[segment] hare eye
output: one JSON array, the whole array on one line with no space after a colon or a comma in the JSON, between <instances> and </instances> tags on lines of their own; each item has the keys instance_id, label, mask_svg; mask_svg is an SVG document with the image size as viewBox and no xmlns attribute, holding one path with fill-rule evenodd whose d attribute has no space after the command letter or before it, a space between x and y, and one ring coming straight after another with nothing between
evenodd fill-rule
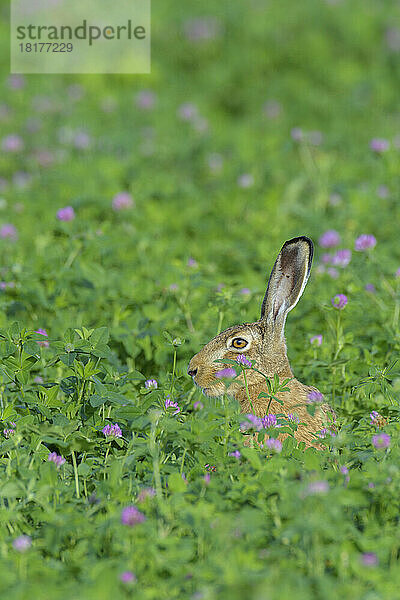
<instances>
[{"instance_id":1,"label":"hare eye","mask_svg":"<svg viewBox=\"0 0 400 600\"><path fill-rule=\"evenodd\" d=\"M232 347L239 349L243 349L247 344L247 342L245 339L241 338L234 338L231 343Z\"/></svg>"}]
</instances>

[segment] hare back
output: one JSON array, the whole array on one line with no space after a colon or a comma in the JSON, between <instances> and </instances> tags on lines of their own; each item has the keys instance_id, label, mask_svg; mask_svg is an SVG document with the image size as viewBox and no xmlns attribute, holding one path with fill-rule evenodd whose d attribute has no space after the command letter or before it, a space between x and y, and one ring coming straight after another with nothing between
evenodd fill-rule
<instances>
[{"instance_id":1,"label":"hare back","mask_svg":"<svg viewBox=\"0 0 400 600\"><path fill-rule=\"evenodd\" d=\"M298 442L305 442L307 447L311 446L318 447L318 438L314 435L328 427L332 427L332 423L335 419L334 413L327 403L322 403L317 405L313 416L307 410L307 405L311 405L308 397L311 392L319 392L316 388L305 385L293 378L288 385L290 391L277 394L278 398L283 401L283 405L273 400L269 407L269 413L287 415L292 414L297 416L300 422L294 436ZM266 414L269 402L266 398L258 398L259 394L266 391L265 385L259 384L249 386L249 393L256 416L263 418ZM241 412L246 413L251 413L252 411L245 389L241 388L235 395L240 404ZM284 434L278 437L282 440L288 435Z\"/></svg>"}]
</instances>

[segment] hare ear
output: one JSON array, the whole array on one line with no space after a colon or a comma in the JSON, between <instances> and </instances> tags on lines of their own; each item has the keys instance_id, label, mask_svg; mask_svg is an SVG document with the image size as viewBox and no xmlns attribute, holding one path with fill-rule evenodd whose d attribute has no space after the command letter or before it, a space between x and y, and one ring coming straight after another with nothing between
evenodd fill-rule
<instances>
[{"instance_id":1,"label":"hare ear","mask_svg":"<svg viewBox=\"0 0 400 600\"><path fill-rule=\"evenodd\" d=\"M310 273L313 255L313 243L308 237L302 236L286 241L278 255L270 276L265 296L262 304L261 315L261 320L278 328L282 336L287 313L294 308L303 292Z\"/></svg>"}]
</instances>

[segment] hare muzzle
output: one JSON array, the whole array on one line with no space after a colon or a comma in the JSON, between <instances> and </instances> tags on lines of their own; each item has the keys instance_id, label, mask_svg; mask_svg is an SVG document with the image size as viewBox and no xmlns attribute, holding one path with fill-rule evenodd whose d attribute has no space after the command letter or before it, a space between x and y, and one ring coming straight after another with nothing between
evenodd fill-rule
<instances>
[{"instance_id":1,"label":"hare muzzle","mask_svg":"<svg viewBox=\"0 0 400 600\"><path fill-rule=\"evenodd\" d=\"M210 396L218 396L223 394L225 390L223 383L215 378L216 365L213 363L209 364L206 358L201 356L201 352L193 357L189 363L187 371L189 376L191 376L195 384L202 389L204 394Z\"/></svg>"}]
</instances>

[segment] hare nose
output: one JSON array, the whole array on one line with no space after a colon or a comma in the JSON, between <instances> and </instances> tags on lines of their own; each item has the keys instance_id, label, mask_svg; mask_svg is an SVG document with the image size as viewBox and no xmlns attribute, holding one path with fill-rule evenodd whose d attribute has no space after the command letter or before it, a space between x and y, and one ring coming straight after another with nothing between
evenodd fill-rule
<instances>
[{"instance_id":1,"label":"hare nose","mask_svg":"<svg viewBox=\"0 0 400 600\"><path fill-rule=\"evenodd\" d=\"M193 369L192 370L188 368L188 372L187 370L189 376L194 377L197 373L198 369L197 368Z\"/></svg>"}]
</instances>

